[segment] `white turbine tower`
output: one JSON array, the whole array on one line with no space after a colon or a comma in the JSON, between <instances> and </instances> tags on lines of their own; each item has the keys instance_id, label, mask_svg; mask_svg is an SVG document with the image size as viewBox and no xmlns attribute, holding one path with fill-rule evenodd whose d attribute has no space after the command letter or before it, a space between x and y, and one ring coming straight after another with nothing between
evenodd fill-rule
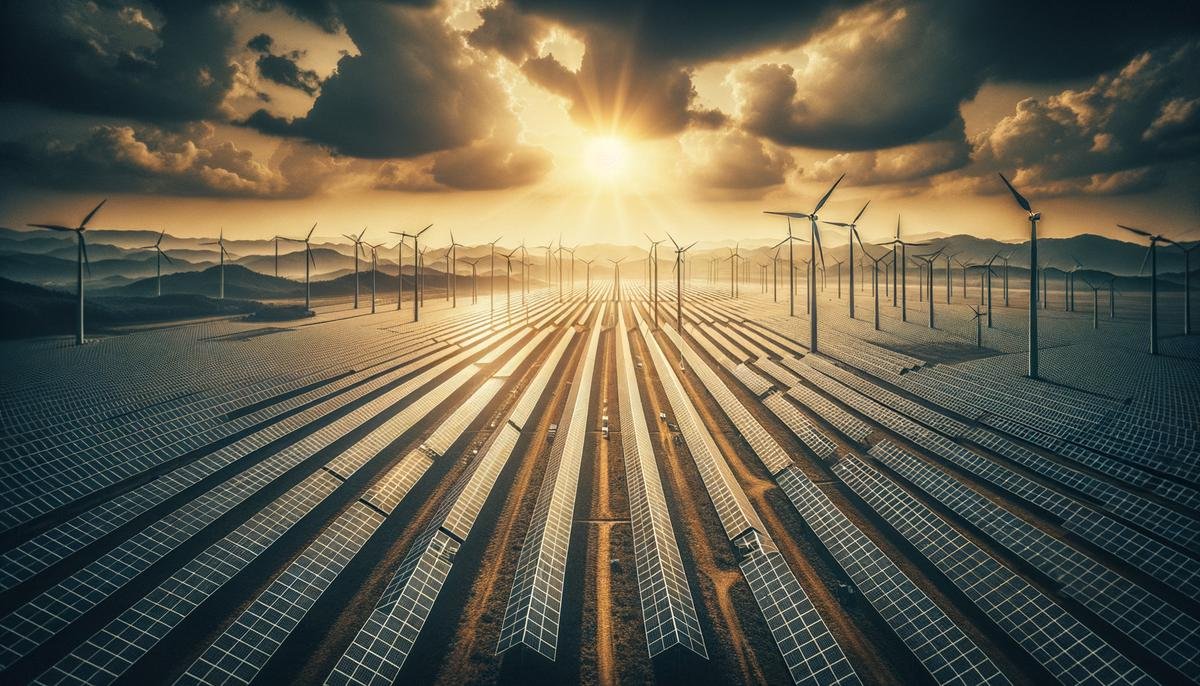
<instances>
[{"instance_id":1,"label":"white turbine tower","mask_svg":"<svg viewBox=\"0 0 1200 686\"><path fill-rule=\"evenodd\" d=\"M224 272L225 266L225 259L228 255L231 259L233 257L227 250L224 245L223 234L223 227L219 234L218 240L214 242L206 242L201 245L215 245L219 246L219 288L218 299L223 299L225 294L225 276Z\"/></svg>"},{"instance_id":2,"label":"white turbine tower","mask_svg":"<svg viewBox=\"0 0 1200 686\"><path fill-rule=\"evenodd\" d=\"M162 296L161 267L161 261L164 257L170 263L174 263L171 259L161 248L161 243L165 235L165 228L160 233L154 244L144 246L138 249L154 249L156 252L156 266L157 296Z\"/></svg>"},{"instance_id":3,"label":"white turbine tower","mask_svg":"<svg viewBox=\"0 0 1200 686\"><path fill-rule=\"evenodd\" d=\"M615 271L614 276L614 283L615 287L614 292L614 300L619 302L620 298L620 265L626 258L622 257L616 260L609 258L608 259L614 266Z\"/></svg>"},{"instance_id":4,"label":"white turbine tower","mask_svg":"<svg viewBox=\"0 0 1200 686\"><path fill-rule=\"evenodd\" d=\"M585 302L590 300L590 265L594 262L595 258L585 260L580 257L580 261L584 262L585 266Z\"/></svg>"},{"instance_id":5,"label":"white turbine tower","mask_svg":"<svg viewBox=\"0 0 1200 686\"><path fill-rule=\"evenodd\" d=\"M932 253L923 254L913 256L918 260L924 263L925 269L926 285L925 287L928 293L928 325L930 329L935 329L935 299L933 296L933 284L934 262L944 250L945 246Z\"/></svg>"},{"instance_id":6,"label":"white turbine tower","mask_svg":"<svg viewBox=\"0 0 1200 686\"><path fill-rule=\"evenodd\" d=\"M1000 177L1012 194L1015 200L1022 209L1027 212L1030 226L1029 274L1030 272L1028 327L1028 348L1027 373L1030 378L1037 379L1038 375L1037 303L1037 275L1038 271L1037 250L1037 223L1041 218L1041 213L1033 211L1030 204L1012 185L1002 173Z\"/></svg>"},{"instance_id":7,"label":"white turbine tower","mask_svg":"<svg viewBox=\"0 0 1200 686\"><path fill-rule=\"evenodd\" d=\"M310 283L311 273L310 268L315 266L315 259L311 251L311 239L312 235L318 223L314 223L307 235L301 239L284 237L284 239L293 242L304 243L305 261L305 310L311 309L311 298Z\"/></svg>"},{"instance_id":8,"label":"white turbine tower","mask_svg":"<svg viewBox=\"0 0 1200 686\"><path fill-rule=\"evenodd\" d=\"M365 243L362 239L367 229L366 226L358 236L347 234L342 234L353 243L354 277L355 275L353 309L358 309L359 305L359 257L360 253L366 253L363 249L364 244L369 247L373 247L369 243ZM372 311L374 311L374 297L372 303ZM375 259L373 255L372 259Z\"/></svg>"},{"instance_id":9,"label":"white turbine tower","mask_svg":"<svg viewBox=\"0 0 1200 686\"><path fill-rule=\"evenodd\" d=\"M84 341L84 278L83 274L85 265L90 276L90 261L87 256L86 241L84 234L90 221L108 200L104 199L92 210L87 214L77 227L73 228L54 224L29 224L30 227L47 229L64 232L75 232L77 240L77 296L76 345L82 345Z\"/></svg>"}]
</instances>

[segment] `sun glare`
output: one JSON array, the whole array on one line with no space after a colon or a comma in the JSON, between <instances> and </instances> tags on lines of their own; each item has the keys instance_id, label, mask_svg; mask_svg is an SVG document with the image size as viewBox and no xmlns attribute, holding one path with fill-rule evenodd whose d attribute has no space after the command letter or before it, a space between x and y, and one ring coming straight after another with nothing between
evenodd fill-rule
<instances>
[{"instance_id":1,"label":"sun glare","mask_svg":"<svg viewBox=\"0 0 1200 686\"><path fill-rule=\"evenodd\" d=\"M612 181L620 178L626 170L628 161L628 149L625 141L617 137L611 136L593 138L589 143L586 152L585 160L588 170L597 180Z\"/></svg>"}]
</instances>

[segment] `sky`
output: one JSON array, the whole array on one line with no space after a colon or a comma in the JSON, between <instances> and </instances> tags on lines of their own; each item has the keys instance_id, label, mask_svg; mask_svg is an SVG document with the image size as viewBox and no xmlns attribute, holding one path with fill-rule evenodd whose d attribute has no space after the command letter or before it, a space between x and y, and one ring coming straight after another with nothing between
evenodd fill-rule
<instances>
[{"instance_id":1,"label":"sky","mask_svg":"<svg viewBox=\"0 0 1200 686\"><path fill-rule=\"evenodd\" d=\"M251 238L302 234L316 221L318 237L368 230L367 240L395 239L387 232L435 225L430 242L516 242L643 243L645 233L706 242L777 235L785 226L763 210L808 211L835 180L846 175L820 216L847 222L870 200L859 227L864 240L888 236L901 215L905 233L962 233L1009 240L1025 236L1029 226L996 175L1003 171L1043 214L1042 236L1093 233L1126 239L1118 221L1188 240L1200 239L1200 17L1190 1L1047 3L1030 0L898 0L742 3L518 0L363 1L353 0L50 0L0 5L0 226L76 222L103 197L111 198L93 226L166 230L173 235Z\"/></svg>"}]
</instances>

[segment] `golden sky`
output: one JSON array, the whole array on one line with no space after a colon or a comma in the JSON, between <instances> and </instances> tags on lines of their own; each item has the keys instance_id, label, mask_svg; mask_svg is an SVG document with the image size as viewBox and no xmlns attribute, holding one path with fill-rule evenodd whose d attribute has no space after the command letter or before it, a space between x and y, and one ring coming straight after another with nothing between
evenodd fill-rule
<instances>
[{"instance_id":1,"label":"golden sky","mask_svg":"<svg viewBox=\"0 0 1200 686\"><path fill-rule=\"evenodd\" d=\"M102 197L111 198L95 225L163 229L174 235L256 237L301 233L315 221L325 237L368 227L368 239L434 223L434 244L453 231L461 242L542 242L562 236L567 243L641 243L645 232L705 241L776 236L783 225L762 210L807 210L839 174L847 175L821 216L846 221L871 200L860 227L864 238L888 236L902 212L906 229L1019 239L1027 225L995 175L1005 171L1044 214L1043 235L1117 234L1115 222L1149 226L1182 238L1200 238L1197 161L1200 150L1200 40L1188 27L1151 17L1132 27L1102 26L1060 48L1066 57L1053 64L991 54L997 18L932 2L870 2L800 9L771 5L761 22L733 15L739 7L663 3L447 2L424 4L331 3L323 13L287 3L227 3L212 11L164 9L149 0L102 8L79 1L7 22L10 31L66 40L101 66L76 74L77 63L26 59L24 77L5 77L0 126L0 224L75 221ZM134 57L151 65L145 79L122 66ZM76 80L82 99L57 90L66 78ZM1124 46L1096 48L1121 27Z\"/></svg>"}]
</instances>

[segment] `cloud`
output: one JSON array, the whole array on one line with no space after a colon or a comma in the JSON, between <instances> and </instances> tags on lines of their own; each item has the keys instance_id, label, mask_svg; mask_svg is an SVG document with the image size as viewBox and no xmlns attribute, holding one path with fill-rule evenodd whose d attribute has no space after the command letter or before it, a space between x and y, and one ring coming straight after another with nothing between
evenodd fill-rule
<instances>
[{"instance_id":1,"label":"cloud","mask_svg":"<svg viewBox=\"0 0 1200 686\"><path fill-rule=\"evenodd\" d=\"M212 125L192 124L177 132L148 127L105 125L94 127L82 140L71 142L54 139L0 142L0 173L17 182L35 179L39 186L73 189L105 190L191 196L256 197L304 197L319 191L324 184L349 171L350 162L335 160L315 147L290 143L281 146L269 165L256 160L251 152L216 138Z\"/></svg>"},{"instance_id":2,"label":"cloud","mask_svg":"<svg viewBox=\"0 0 1200 686\"><path fill-rule=\"evenodd\" d=\"M958 38L938 13L923 6L908 7L882 1L840 16L836 22L805 45L801 64L766 63L740 70L733 75L737 119L747 130L783 145L823 149L863 150L907 144L943 130L957 119L959 102L972 96L980 83L976 68L951 57L958 46Z\"/></svg>"},{"instance_id":3,"label":"cloud","mask_svg":"<svg viewBox=\"0 0 1200 686\"><path fill-rule=\"evenodd\" d=\"M639 137L673 136L691 125L712 128L722 125L727 116L715 110L693 110L696 93L692 83L693 64L731 56L778 42L799 42L824 10L823 3L761 3L751 12L737 12L705 3L669 2L570 2L510 0L480 13L483 23L470 34L471 43L482 49L495 50L517 64L533 83L568 100L573 121L590 130ZM552 55L537 55L538 42L551 23L563 26L582 40L586 47L578 70L570 70Z\"/></svg>"},{"instance_id":4,"label":"cloud","mask_svg":"<svg viewBox=\"0 0 1200 686\"><path fill-rule=\"evenodd\" d=\"M1194 158L1200 153L1200 83L1194 76L1200 72L1200 41L1140 54L1116 72L1102 75L1083 90L1064 90L1043 102L1032 98L1021 101L1012 113L976 136L974 156L977 173L1016 168L1018 178L1052 192L1059 188L1077 188L1083 193L1110 194L1144 190L1162 182L1163 176L1146 168Z\"/></svg>"},{"instance_id":5,"label":"cloud","mask_svg":"<svg viewBox=\"0 0 1200 686\"><path fill-rule=\"evenodd\" d=\"M269 53L273 45L273 40L271 36L265 33L260 33L253 37L246 43L246 47L256 52Z\"/></svg>"},{"instance_id":6,"label":"cloud","mask_svg":"<svg viewBox=\"0 0 1200 686\"><path fill-rule=\"evenodd\" d=\"M394 160L381 165L373 185L375 189L421 192L460 190L497 190L530 185L542 179L553 167L553 158L545 148L519 143L512 135L500 135L456 149L433 154L419 160Z\"/></svg>"},{"instance_id":7,"label":"cloud","mask_svg":"<svg viewBox=\"0 0 1200 686\"><path fill-rule=\"evenodd\" d=\"M234 75L227 56L233 44L233 29L226 6L204 2L170 2L144 3L143 9L77 0L61 0L57 2L0 3L0 64L0 100L26 101L66 111L165 122L187 121L220 116L220 107Z\"/></svg>"},{"instance_id":8,"label":"cloud","mask_svg":"<svg viewBox=\"0 0 1200 686\"><path fill-rule=\"evenodd\" d=\"M795 162L787 152L775 146L765 144L757 138L740 131L727 129L719 132L707 133L691 133L685 136L684 147L685 159L684 172L698 187L734 191L758 191L747 195L760 196L762 191L785 182L787 172L794 168Z\"/></svg>"},{"instance_id":9,"label":"cloud","mask_svg":"<svg viewBox=\"0 0 1200 686\"><path fill-rule=\"evenodd\" d=\"M300 52L294 52L287 55L276 55L268 54L260 55L256 62L259 72L263 78L280 85L297 89L311 95L315 94L321 86L321 80L317 72L300 68L296 61L300 56Z\"/></svg>"},{"instance_id":10,"label":"cloud","mask_svg":"<svg viewBox=\"0 0 1200 686\"><path fill-rule=\"evenodd\" d=\"M243 122L265 133L301 137L326 146L341 154L372 159L415 157L431 152L458 148L488 137L498 122L505 123L514 119L506 93L484 63L467 52L463 38L449 29L440 13L358 3L342 7L339 15L360 54L343 56L335 73L323 82L320 94L306 115L289 120L260 109Z\"/></svg>"},{"instance_id":11,"label":"cloud","mask_svg":"<svg viewBox=\"0 0 1200 686\"><path fill-rule=\"evenodd\" d=\"M930 177L963 168L969 164L971 149L962 132L962 122L960 118L943 131L915 143L868 151L841 153L807 166L799 175L802 180L831 181L844 174L856 185L868 186L872 185L905 183L924 180Z\"/></svg>"},{"instance_id":12,"label":"cloud","mask_svg":"<svg viewBox=\"0 0 1200 686\"><path fill-rule=\"evenodd\" d=\"M343 26L344 6L352 3L336 0L241 0L243 4L263 12L279 8L298 18L315 24L331 34ZM412 6L426 8L436 4L437 0L386 0L387 4Z\"/></svg>"}]
</instances>

